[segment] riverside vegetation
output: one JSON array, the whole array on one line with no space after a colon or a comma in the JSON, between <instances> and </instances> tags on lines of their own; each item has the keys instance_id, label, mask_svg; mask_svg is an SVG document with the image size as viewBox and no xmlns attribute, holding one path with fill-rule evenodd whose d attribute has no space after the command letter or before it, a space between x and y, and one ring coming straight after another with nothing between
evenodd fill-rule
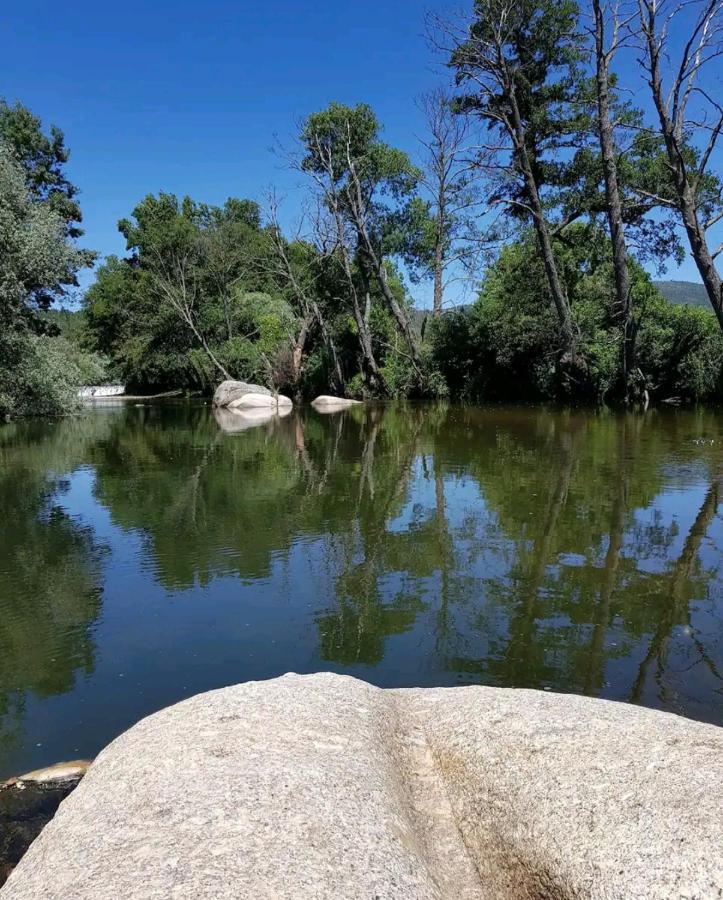
<instances>
[{"instance_id":1,"label":"riverside vegetation","mask_svg":"<svg viewBox=\"0 0 723 900\"><path fill-rule=\"evenodd\" d=\"M642 0L628 14L599 0L475 0L467 22L429 19L430 40L448 65L452 84L421 99L428 126L415 158L383 141L381 125L370 106L333 104L304 118L289 160L307 186L307 217L292 234L284 232L279 199L271 192L262 203L233 197L220 207L162 192L142 198L119 224L128 255L105 258L77 313L57 310L96 255L82 248L77 188L66 177L67 148L57 127L49 130L22 104L0 104L0 414L59 413L71 408L79 384L113 379L146 394L170 388L206 392L226 377L258 382L296 397L330 393L359 398L428 397L635 403L716 400L721 396L723 301L714 236L723 218L723 201L716 145L723 123L714 83L723 15L720 2L694 2L678 7ZM660 295L647 271L692 254L709 309L672 305ZM431 312L416 311L411 294L426 280L434 292ZM633 90L645 98L643 111L627 100Z\"/></svg>"}]
</instances>

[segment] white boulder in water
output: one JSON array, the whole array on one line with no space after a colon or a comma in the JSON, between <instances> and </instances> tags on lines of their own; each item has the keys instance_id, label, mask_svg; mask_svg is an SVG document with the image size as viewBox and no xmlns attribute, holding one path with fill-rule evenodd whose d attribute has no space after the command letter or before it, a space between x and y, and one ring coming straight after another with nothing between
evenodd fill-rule
<instances>
[{"instance_id":1,"label":"white boulder in water","mask_svg":"<svg viewBox=\"0 0 723 900\"><path fill-rule=\"evenodd\" d=\"M232 380L226 380L217 387L214 393L213 402L214 406L221 407L225 407L229 406L231 402L249 393L272 396L272 391L265 387L258 385Z\"/></svg>"},{"instance_id":2,"label":"white boulder in water","mask_svg":"<svg viewBox=\"0 0 723 900\"><path fill-rule=\"evenodd\" d=\"M312 405L318 412L332 412L342 410L354 406L361 405L361 401L327 395L321 395L312 400Z\"/></svg>"},{"instance_id":3,"label":"white boulder in water","mask_svg":"<svg viewBox=\"0 0 723 900\"><path fill-rule=\"evenodd\" d=\"M233 400L227 404L227 408L232 410L255 409L268 409L273 410L285 408L290 409L293 405L291 400L286 396L279 394L272 394L268 395L248 392Z\"/></svg>"}]
</instances>

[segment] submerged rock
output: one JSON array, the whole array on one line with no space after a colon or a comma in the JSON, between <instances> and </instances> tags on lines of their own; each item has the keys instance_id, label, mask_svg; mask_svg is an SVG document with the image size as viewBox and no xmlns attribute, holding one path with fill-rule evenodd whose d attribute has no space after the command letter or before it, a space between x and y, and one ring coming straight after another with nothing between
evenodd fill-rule
<instances>
[{"instance_id":1,"label":"submerged rock","mask_svg":"<svg viewBox=\"0 0 723 900\"><path fill-rule=\"evenodd\" d=\"M312 405L317 411L324 412L332 412L348 408L354 406L361 405L361 401L327 395L321 395L312 400Z\"/></svg>"},{"instance_id":2,"label":"submerged rock","mask_svg":"<svg viewBox=\"0 0 723 900\"><path fill-rule=\"evenodd\" d=\"M73 761L34 771L12 779L0 785L0 887L32 843L55 814L61 802L75 789L90 764L86 761Z\"/></svg>"},{"instance_id":3,"label":"submerged rock","mask_svg":"<svg viewBox=\"0 0 723 900\"><path fill-rule=\"evenodd\" d=\"M221 407L227 407L232 402L247 394L257 394L261 395L272 396L272 391L262 386L247 383L239 381L226 380L217 387L214 393L213 402L214 406Z\"/></svg>"},{"instance_id":4,"label":"submerged rock","mask_svg":"<svg viewBox=\"0 0 723 900\"><path fill-rule=\"evenodd\" d=\"M630 898L720 897L723 890L720 813L723 808L723 729L639 707L570 695L483 687L383 690L345 676L322 674L254 682L199 695L145 719L107 747L8 880L2 900L89 900L93 898L213 900L241 898L432 900Z\"/></svg>"}]
</instances>

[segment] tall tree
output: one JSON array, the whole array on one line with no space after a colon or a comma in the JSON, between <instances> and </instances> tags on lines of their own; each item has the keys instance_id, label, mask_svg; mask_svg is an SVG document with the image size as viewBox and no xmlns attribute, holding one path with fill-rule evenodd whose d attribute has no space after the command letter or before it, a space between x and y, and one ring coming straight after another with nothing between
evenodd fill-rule
<instances>
[{"instance_id":1,"label":"tall tree","mask_svg":"<svg viewBox=\"0 0 723 900\"><path fill-rule=\"evenodd\" d=\"M425 134L420 140L423 150L421 185L426 196L426 209L420 211L420 233L416 248L416 259L421 260L423 272L430 274L433 282L433 315L440 316L443 310L445 290L454 278L464 277L468 281L474 277L482 248L492 235L481 233L478 223L481 203L479 186L474 177L469 144L471 137L470 119L455 112L453 96L443 89L439 88L421 96L419 104L425 118ZM414 227L406 229L414 237Z\"/></svg>"},{"instance_id":2,"label":"tall tree","mask_svg":"<svg viewBox=\"0 0 723 900\"><path fill-rule=\"evenodd\" d=\"M674 185L674 199L660 197L660 202L674 205L679 212L692 254L719 324L723 329L723 281L714 261L723 250L723 243L715 251L709 246L708 231L723 218L723 200L720 181L711 174L709 167L723 127L723 107L712 89L703 83L704 73L723 55L723 3L719 0L694 0L684 3L672 3L667 0L638 0L640 29L642 38L641 63L646 73L667 155L668 171ZM670 71L673 77L666 79L666 71ZM676 54L677 44L683 48Z\"/></svg>"},{"instance_id":3,"label":"tall tree","mask_svg":"<svg viewBox=\"0 0 723 900\"><path fill-rule=\"evenodd\" d=\"M634 363L634 343L635 339L631 287L621 193L619 184L613 103L611 92L611 65L621 41L621 29L626 24L619 19L618 5L612 6L604 0L592 0L594 23L594 49L597 108L597 129L599 137L606 203L606 213L611 241L618 316L623 337L622 362L621 373L625 398L628 399L630 373Z\"/></svg>"},{"instance_id":4,"label":"tall tree","mask_svg":"<svg viewBox=\"0 0 723 900\"><path fill-rule=\"evenodd\" d=\"M70 155L62 131L54 125L50 127L49 134L44 132L41 120L22 104L10 105L0 97L0 140L10 151L23 170L25 187L31 201L44 204L54 215L61 226L65 238L71 242L84 235L80 226L82 215L77 198L78 188L68 179L65 167ZM80 268L91 267L97 255L93 251L77 249L66 267L58 270L53 280L37 286L33 292L37 305L47 308L57 296L62 296L68 287L77 286L77 274Z\"/></svg>"},{"instance_id":5,"label":"tall tree","mask_svg":"<svg viewBox=\"0 0 723 900\"><path fill-rule=\"evenodd\" d=\"M333 102L327 109L309 116L303 126L301 138L305 153L301 168L313 175L322 187L326 204L338 218L340 236L350 228L355 238L355 256L364 282L374 280L407 345L415 366L421 367L421 354L406 311L390 285L385 258L388 248L385 239L392 225L398 205L410 198L416 186L419 174L405 153L382 142L379 136L380 126L371 108L364 103L352 108Z\"/></svg>"},{"instance_id":6,"label":"tall tree","mask_svg":"<svg viewBox=\"0 0 723 900\"><path fill-rule=\"evenodd\" d=\"M141 267L158 302L166 304L189 330L213 365L224 379L230 379L229 373L214 351L199 318L203 286L203 243L194 218L197 210L187 197L179 206L177 198L168 194L160 194L158 198L148 195L133 211L133 221L125 219L119 222L119 229L126 239L127 249L137 254L137 264Z\"/></svg>"},{"instance_id":7,"label":"tall tree","mask_svg":"<svg viewBox=\"0 0 723 900\"><path fill-rule=\"evenodd\" d=\"M342 392L344 383L336 342L320 303L318 283L322 267L322 257L313 245L298 238L290 243L283 236L278 215L278 200L272 192L268 203L271 240L271 251L265 258L270 270L281 286L290 296L293 304L297 310L301 325L293 345L293 378L297 393L300 388L303 355L309 334L313 326L318 326L330 360L330 381L333 390Z\"/></svg>"},{"instance_id":8,"label":"tall tree","mask_svg":"<svg viewBox=\"0 0 723 900\"><path fill-rule=\"evenodd\" d=\"M580 42L576 33L578 9L573 0L475 0L473 23L461 32L447 26L446 33L452 40L450 64L456 71L456 82L466 90L459 100L461 110L481 118L488 130L486 170L495 174L498 188L497 197L517 216L532 222L560 327L564 352L568 359L574 362L576 333L570 303L553 252L554 223L549 218L556 204L550 190L565 180L565 165L561 155L579 140L580 128L577 101L581 93Z\"/></svg>"}]
</instances>

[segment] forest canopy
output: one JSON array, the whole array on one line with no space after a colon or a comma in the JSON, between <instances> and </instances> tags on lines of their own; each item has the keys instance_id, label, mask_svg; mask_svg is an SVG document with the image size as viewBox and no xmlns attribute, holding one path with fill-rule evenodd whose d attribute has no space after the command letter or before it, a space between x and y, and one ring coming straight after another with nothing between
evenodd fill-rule
<instances>
[{"instance_id":1,"label":"forest canopy","mask_svg":"<svg viewBox=\"0 0 723 900\"><path fill-rule=\"evenodd\" d=\"M302 119L288 163L303 182L305 216L291 234L279 199L272 192L262 199L230 198L219 206L161 191L138 199L118 225L127 249L100 262L74 323L52 311L67 302L80 270L96 262L83 243L77 189L66 176L68 153L61 130L43 124L24 106L0 102L0 414L55 413L68 409L80 383L114 380L141 394L176 389L208 393L219 380L240 377L298 397L331 392L361 398L422 397L637 404L721 399L723 355L723 292L715 237L723 221L723 187L716 167L723 114L713 83L723 43L723 6L715 0L677 6L645 0L627 8L599 0L475 0L465 19L429 18L430 42L449 72L449 81L419 100L428 125L414 153L385 142L383 124L369 105L334 102ZM707 307L675 306L662 297L650 275L687 256L697 266ZM632 83L619 59L633 56L640 82ZM415 299L429 285L432 308L421 309ZM628 97L647 91L645 109L636 108Z\"/></svg>"}]
</instances>

